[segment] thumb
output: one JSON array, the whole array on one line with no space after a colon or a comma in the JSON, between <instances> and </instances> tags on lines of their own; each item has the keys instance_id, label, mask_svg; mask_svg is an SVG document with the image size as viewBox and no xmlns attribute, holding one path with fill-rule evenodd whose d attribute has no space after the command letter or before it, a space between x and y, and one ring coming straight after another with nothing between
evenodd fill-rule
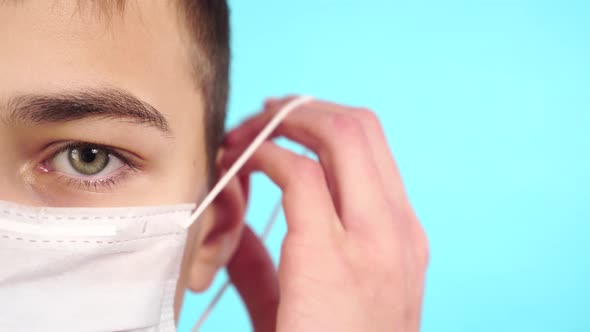
<instances>
[{"instance_id":1,"label":"thumb","mask_svg":"<svg viewBox=\"0 0 590 332\"><path fill-rule=\"evenodd\" d=\"M255 332L274 332L276 328L277 311L279 302L279 289L277 275L272 261L269 254L261 241L253 232L249 227L245 227L243 231L241 241L233 257L227 267L229 276L233 284L237 289L248 310Z\"/></svg>"}]
</instances>

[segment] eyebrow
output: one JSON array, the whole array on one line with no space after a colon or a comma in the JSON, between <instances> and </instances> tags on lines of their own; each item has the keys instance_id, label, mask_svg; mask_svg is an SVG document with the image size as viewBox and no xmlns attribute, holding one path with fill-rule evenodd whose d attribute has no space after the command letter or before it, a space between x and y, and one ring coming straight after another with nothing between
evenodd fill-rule
<instances>
[{"instance_id":1,"label":"eyebrow","mask_svg":"<svg viewBox=\"0 0 590 332\"><path fill-rule=\"evenodd\" d=\"M7 118L10 123L30 123L38 125L75 121L90 118L117 120L123 120L157 129L166 135L171 135L171 129L164 115L155 108L127 91L116 88L104 88L102 89L87 89L78 91L49 94L28 94L11 97L7 103Z\"/></svg>"}]
</instances>

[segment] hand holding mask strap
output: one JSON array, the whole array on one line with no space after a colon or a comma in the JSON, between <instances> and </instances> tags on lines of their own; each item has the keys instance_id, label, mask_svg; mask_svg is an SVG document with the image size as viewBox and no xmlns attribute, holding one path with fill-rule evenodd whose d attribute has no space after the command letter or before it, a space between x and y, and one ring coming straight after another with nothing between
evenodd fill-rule
<instances>
[{"instance_id":1,"label":"hand holding mask strap","mask_svg":"<svg viewBox=\"0 0 590 332\"><path fill-rule=\"evenodd\" d=\"M264 143L283 120L294 110L304 104L310 102L314 98L307 96L301 96L286 104L273 118L254 140L237 160L229 169L226 174L222 177L200 204L195 211L183 226L188 228L191 224L195 222L214 200L229 182L240 170L257 149Z\"/></svg>"},{"instance_id":2,"label":"hand holding mask strap","mask_svg":"<svg viewBox=\"0 0 590 332\"><path fill-rule=\"evenodd\" d=\"M288 103L281 109L277 113L237 160L230 168L227 172L218 182L194 212L185 227L189 227L206 209L213 201L230 180L236 175L248 160L255 152L270 136L282 121L293 111L299 107L313 100L313 97L305 96L301 96ZM230 285L230 281L226 281L220 289L216 293L213 299L209 304L193 328L193 332L197 332L201 327ZM269 234L271 229L279 215L281 208L281 199L278 199L274 206L272 214L266 224L263 232L261 236L263 242Z\"/></svg>"}]
</instances>

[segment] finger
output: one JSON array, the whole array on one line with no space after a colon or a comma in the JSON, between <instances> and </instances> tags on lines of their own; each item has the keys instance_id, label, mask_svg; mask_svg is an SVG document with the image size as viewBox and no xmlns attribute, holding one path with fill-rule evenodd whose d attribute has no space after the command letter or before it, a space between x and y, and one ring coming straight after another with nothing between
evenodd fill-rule
<instances>
[{"instance_id":1,"label":"finger","mask_svg":"<svg viewBox=\"0 0 590 332\"><path fill-rule=\"evenodd\" d=\"M425 279L430 257L429 242L426 234L422 226L418 224L414 224L412 228L412 235L409 237L411 242L408 247L413 249L413 266L414 276L412 284L413 284L413 292L411 293L413 301L411 303L414 312L413 319L410 320L410 331L419 331L421 322L421 309L423 305Z\"/></svg>"},{"instance_id":2,"label":"finger","mask_svg":"<svg viewBox=\"0 0 590 332\"><path fill-rule=\"evenodd\" d=\"M384 131L377 114L370 110L361 108L348 107L324 101L317 101L318 105L337 113L350 116L356 119L363 127L369 143L368 147L379 171L380 178L386 189L386 195L388 195L391 201L396 203L396 206L402 206L409 207L409 203L400 172L396 162Z\"/></svg>"},{"instance_id":3,"label":"finger","mask_svg":"<svg viewBox=\"0 0 590 332\"><path fill-rule=\"evenodd\" d=\"M260 130L256 131L256 129L264 127L268 122L272 116L272 115L266 111L276 111L289 102L295 99L297 96L289 96L289 97L278 99L270 98L265 101L263 110L247 119L238 126L228 132L224 138L224 144L231 146L238 146L246 144L250 142L248 138L257 134ZM261 116L266 114L268 116Z\"/></svg>"},{"instance_id":4,"label":"finger","mask_svg":"<svg viewBox=\"0 0 590 332\"><path fill-rule=\"evenodd\" d=\"M240 243L233 257L230 261L227 267L228 272L231 282L236 288L247 308L253 325L256 332L274 332L276 327L276 321L279 298L279 289L277 277L273 263L267 251L261 241L252 231L249 227L245 227Z\"/></svg>"},{"instance_id":5,"label":"finger","mask_svg":"<svg viewBox=\"0 0 590 332\"><path fill-rule=\"evenodd\" d=\"M341 229L341 225L334 207L321 166L315 161L306 157L298 155L271 142L264 142L246 163L240 172L242 174L248 174L254 171L260 171L267 175L283 191L283 205L287 221L289 232L306 232L315 238L324 239L327 234ZM241 153L241 149L229 149L224 158L224 165L231 165Z\"/></svg>"},{"instance_id":6,"label":"finger","mask_svg":"<svg viewBox=\"0 0 590 332\"><path fill-rule=\"evenodd\" d=\"M249 202L250 192L250 176L248 175L239 175L239 180L245 199L246 202Z\"/></svg>"},{"instance_id":7,"label":"finger","mask_svg":"<svg viewBox=\"0 0 590 332\"><path fill-rule=\"evenodd\" d=\"M306 146L317 154L324 169L325 177L334 195L334 204L346 227L352 226L364 228L369 226L364 221L368 212L378 220L382 220L379 216L389 210L388 200L384 196L384 186L370 148L368 139L361 124L355 118L335 112L316 102L312 102L301 107L290 114L276 130L276 135L281 135ZM229 145L250 141L270 120L279 111L278 107L255 117L229 135L227 141Z\"/></svg>"},{"instance_id":8,"label":"finger","mask_svg":"<svg viewBox=\"0 0 590 332\"><path fill-rule=\"evenodd\" d=\"M264 104L263 110L248 118L235 128L226 133L224 140L224 146L243 146L248 144L252 141L247 139L256 135L260 130L256 131L256 127L262 129L268 122L271 117L269 113L267 117L259 116L269 111L273 110L278 111L281 107L298 97L294 95L292 95L287 97L278 99L272 98L267 99Z\"/></svg>"},{"instance_id":9,"label":"finger","mask_svg":"<svg viewBox=\"0 0 590 332\"><path fill-rule=\"evenodd\" d=\"M377 114L368 109L348 107L324 101L317 100L316 104L325 109L337 113L350 116L356 119L362 126L369 142L368 147L379 171L379 176L386 189L386 194L392 202L396 202L396 206L402 206L409 207L409 202L399 169L393 155L382 126L378 118ZM229 142L238 145L246 141L247 137L255 134L257 128L264 125L268 118L257 116L259 117L253 117L229 134ZM296 97L291 96L283 99L270 99L265 102L265 110L270 110L279 108ZM276 131L271 138L278 136Z\"/></svg>"}]
</instances>

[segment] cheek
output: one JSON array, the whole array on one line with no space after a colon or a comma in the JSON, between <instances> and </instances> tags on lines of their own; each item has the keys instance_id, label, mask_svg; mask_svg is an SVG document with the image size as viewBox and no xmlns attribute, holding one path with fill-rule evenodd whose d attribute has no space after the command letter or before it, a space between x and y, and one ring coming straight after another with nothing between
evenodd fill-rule
<instances>
[{"instance_id":1,"label":"cheek","mask_svg":"<svg viewBox=\"0 0 590 332\"><path fill-rule=\"evenodd\" d=\"M176 201L187 202L199 202L206 194L208 182L207 161L207 157L204 148L198 146L198 144L186 144L186 146L177 146L173 157L164 164L160 171L158 182L162 190L158 190L161 198L167 200L174 196Z\"/></svg>"},{"instance_id":2,"label":"cheek","mask_svg":"<svg viewBox=\"0 0 590 332\"><path fill-rule=\"evenodd\" d=\"M208 190L208 175L206 169L206 165L203 163L197 167L191 167L190 163L185 165L182 170L178 170L178 174L183 174L183 176L178 176L170 180L174 185L174 190L176 190L178 197L188 202L198 202L204 198Z\"/></svg>"}]
</instances>

